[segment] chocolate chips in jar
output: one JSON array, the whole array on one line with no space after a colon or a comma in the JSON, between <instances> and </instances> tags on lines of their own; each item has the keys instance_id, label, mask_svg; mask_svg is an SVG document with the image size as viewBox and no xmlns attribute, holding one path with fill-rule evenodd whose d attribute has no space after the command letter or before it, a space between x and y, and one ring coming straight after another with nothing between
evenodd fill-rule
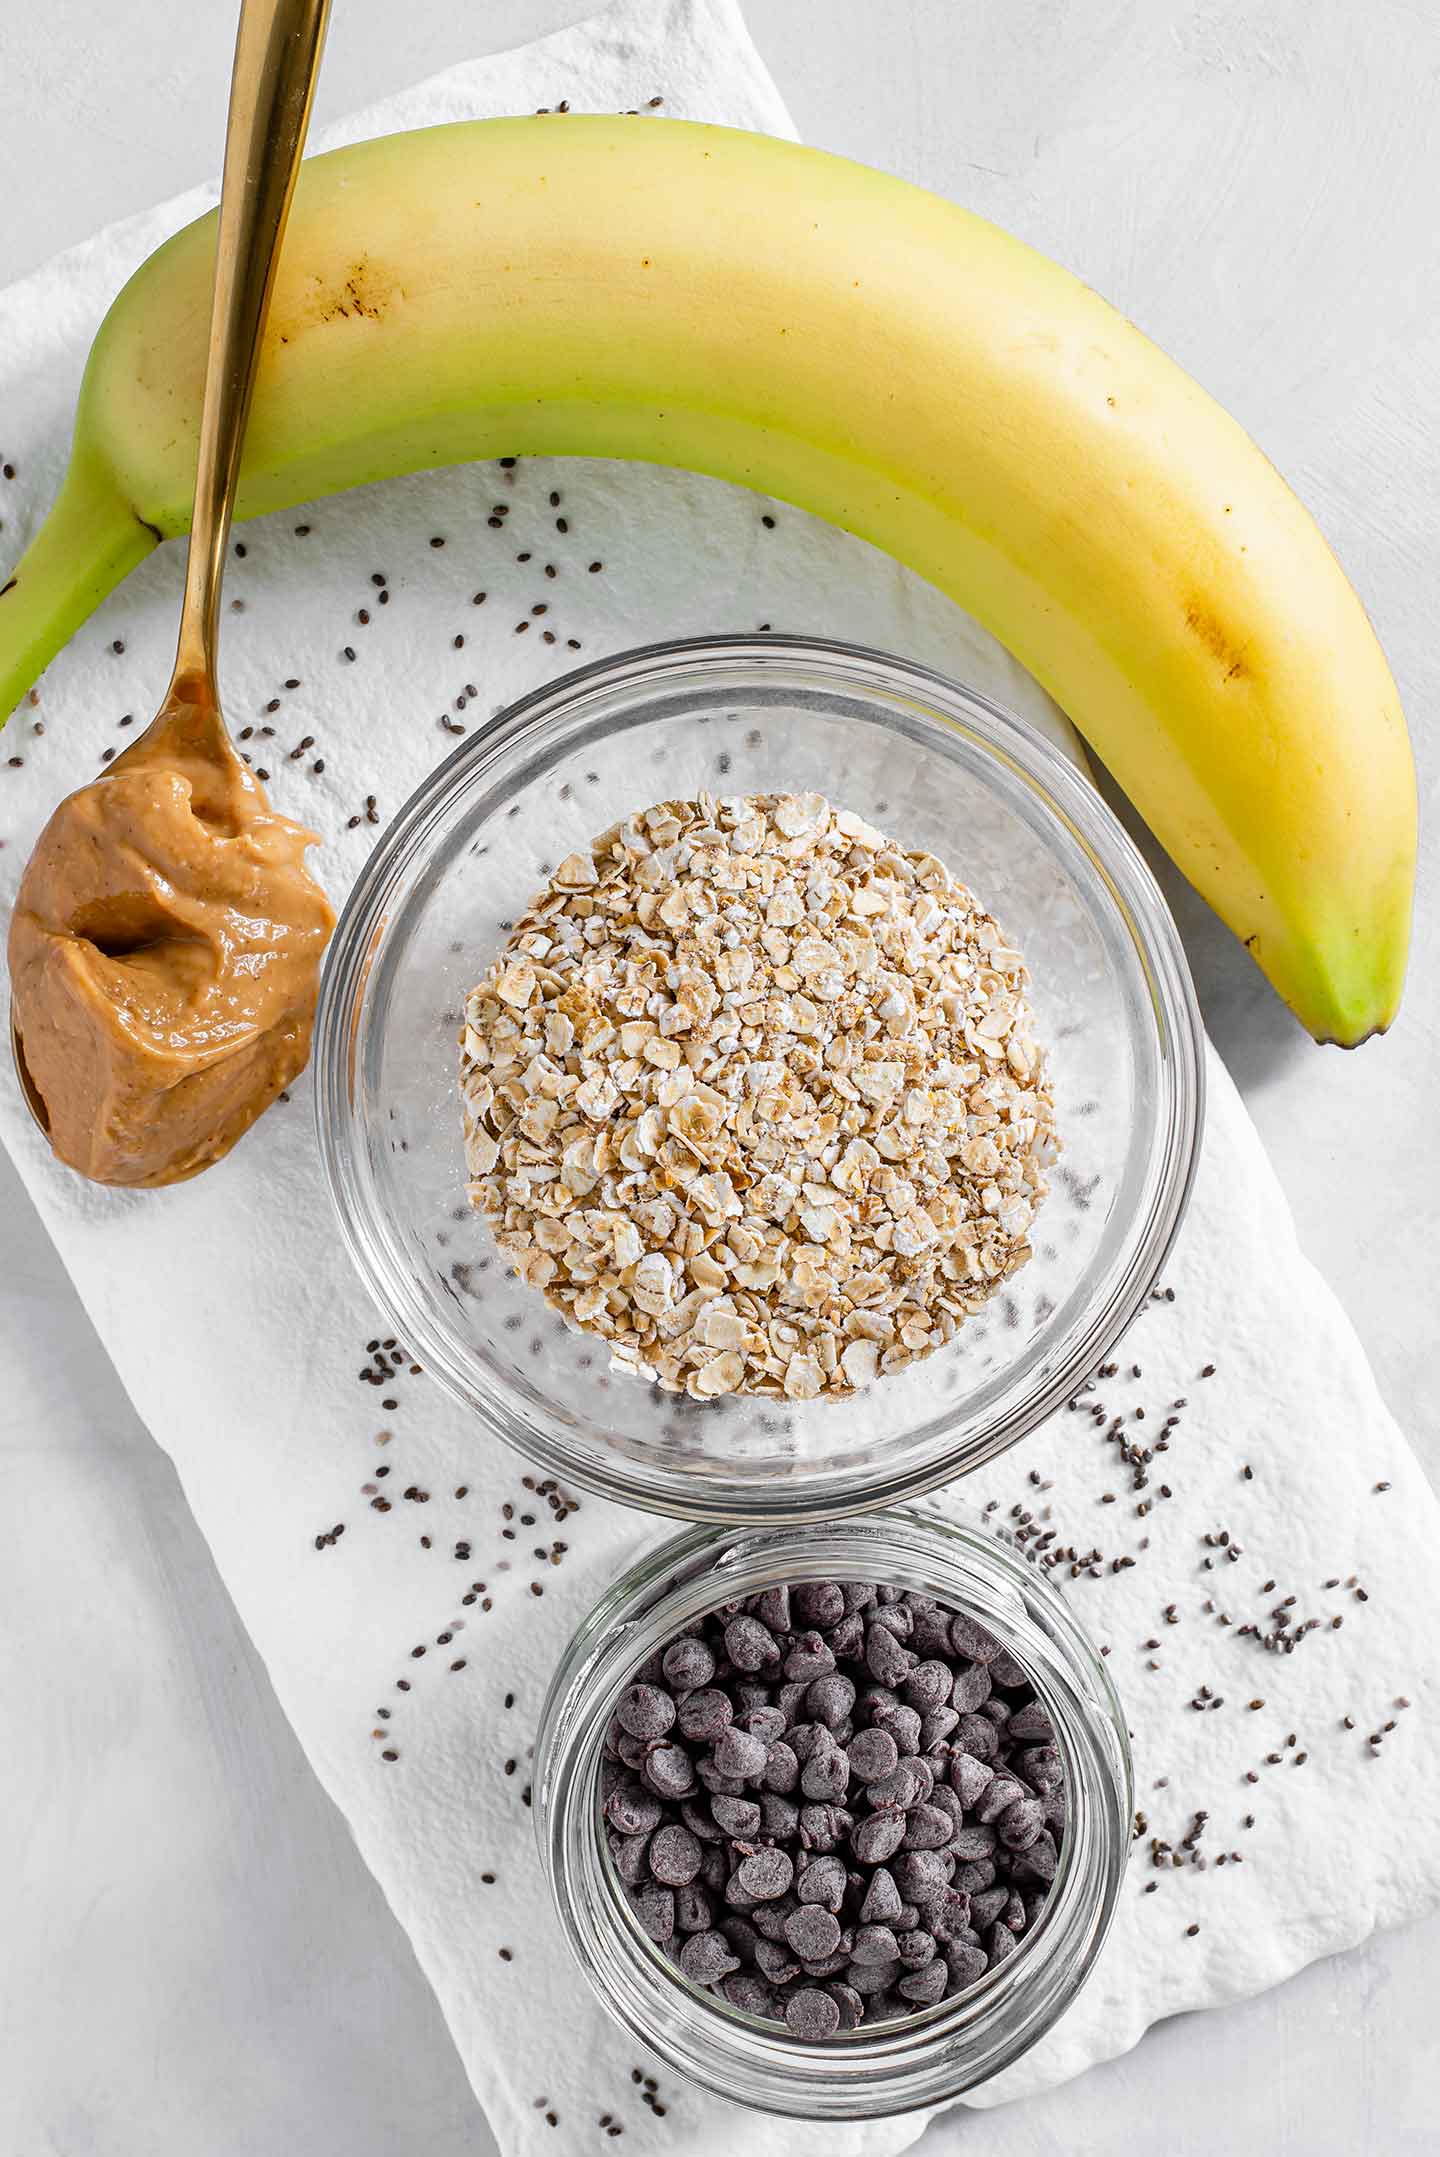
<instances>
[{"instance_id":1,"label":"chocolate chips in jar","mask_svg":"<svg viewBox=\"0 0 1440 2157\"><path fill-rule=\"evenodd\" d=\"M607 1733L602 1818L618 1881L643 1929L695 1985L812 2043L918 2012L961 1993L1014 1952L1038 1920L1057 1869L1064 1814L1064 1769L1049 1717L1021 1664L970 1614L946 1611L929 1597L867 1582L803 1582L720 1608L677 1638L623 1691Z\"/></svg>"}]
</instances>

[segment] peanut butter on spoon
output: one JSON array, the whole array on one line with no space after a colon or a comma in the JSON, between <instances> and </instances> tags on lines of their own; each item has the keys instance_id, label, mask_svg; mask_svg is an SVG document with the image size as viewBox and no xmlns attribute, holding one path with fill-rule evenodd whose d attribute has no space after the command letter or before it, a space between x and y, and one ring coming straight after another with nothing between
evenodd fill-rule
<instances>
[{"instance_id":1,"label":"peanut butter on spoon","mask_svg":"<svg viewBox=\"0 0 1440 2157\"><path fill-rule=\"evenodd\" d=\"M303 860L314 835L271 809L262 787L233 750L214 706L172 705L103 775L61 803L35 848L20 887L8 944L16 1045L54 1152L83 1175L107 1184L156 1185L188 1178L224 1154L302 1069L308 1057L320 962L335 916Z\"/></svg>"},{"instance_id":2,"label":"peanut butter on spoon","mask_svg":"<svg viewBox=\"0 0 1440 2157\"><path fill-rule=\"evenodd\" d=\"M227 737L214 681L218 615L228 531L259 344L318 68L329 0L243 0L234 66L218 229L214 297L198 443L196 489L176 666L164 704L152 725L104 774L62 802L41 837L22 878L9 940L12 1038L20 1082L57 1156L95 1182L150 1187L187 1179L223 1156L307 1062L321 961L335 916L303 860L316 835L277 813Z\"/></svg>"}]
</instances>

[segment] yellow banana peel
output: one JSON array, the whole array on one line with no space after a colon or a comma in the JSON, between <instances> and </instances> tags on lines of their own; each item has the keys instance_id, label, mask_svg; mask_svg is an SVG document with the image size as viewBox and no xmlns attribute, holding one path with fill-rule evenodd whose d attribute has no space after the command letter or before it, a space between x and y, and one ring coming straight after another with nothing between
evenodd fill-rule
<instances>
[{"instance_id":1,"label":"yellow banana peel","mask_svg":"<svg viewBox=\"0 0 1440 2157\"><path fill-rule=\"evenodd\" d=\"M1416 784L1396 687L1360 602L1308 514L1239 425L1125 319L1067 272L967 211L886 175L783 141L690 123L571 115L456 124L364 142L306 163L294 202L247 440L238 511L248 517L408 470L497 455L586 454L689 467L790 500L889 550L949 594L1009 647L1068 713L1167 848L1317 1038L1354 1045L1392 1021L1403 984L1414 874ZM56 505L0 597L0 711L7 712L78 623L157 542L187 527L216 222L211 216L180 232L140 267L101 325L84 378L71 467Z\"/></svg>"}]
</instances>

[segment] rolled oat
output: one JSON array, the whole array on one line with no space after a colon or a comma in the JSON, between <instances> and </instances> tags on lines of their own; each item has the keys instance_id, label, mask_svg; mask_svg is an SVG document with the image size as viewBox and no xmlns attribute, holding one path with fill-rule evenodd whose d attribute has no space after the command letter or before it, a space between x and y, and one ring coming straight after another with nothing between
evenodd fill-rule
<instances>
[{"instance_id":1,"label":"rolled oat","mask_svg":"<svg viewBox=\"0 0 1440 2157\"><path fill-rule=\"evenodd\" d=\"M1056 1146L1045 1059L1032 1037L1025 966L993 920L932 854L907 850L819 795L701 796L640 811L561 863L467 1003L460 1073L469 1192L514 1268L575 1326L606 1339L614 1363L702 1400L740 1391L804 1401L845 1395L938 1349L1029 1255L1028 1232Z\"/></svg>"}]
</instances>

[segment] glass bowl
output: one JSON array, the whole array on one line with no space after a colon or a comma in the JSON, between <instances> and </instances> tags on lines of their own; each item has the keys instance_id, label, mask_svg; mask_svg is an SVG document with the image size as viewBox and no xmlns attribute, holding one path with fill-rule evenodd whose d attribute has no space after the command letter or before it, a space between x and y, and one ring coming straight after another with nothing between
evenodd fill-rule
<instances>
[{"instance_id":1,"label":"glass bowl","mask_svg":"<svg viewBox=\"0 0 1440 2157\"><path fill-rule=\"evenodd\" d=\"M626 1503L695 1520L789 1520L835 1516L914 1496L986 1461L1036 1426L1105 1357L1152 1288L1184 1211L1201 1137L1203 1073L1199 1016L1177 931L1147 867L1089 781L1027 725L942 675L886 655L827 642L770 638L703 639L647 648L583 669L517 703L441 763L393 820L351 893L331 945L320 1000L314 1054L320 1149L344 1241L376 1301L419 1362L477 1417L477 1441L498 1436L548 1472ZM1032 972L1036 1038L1049 1048L1062 1155L1031 1233L1033 1256L948 1347L848 1398L799 1405L737 1394L704 1404L610 1369L602 1342L571 1329L508 1269L465 1191L456 1045L466 995L554 865L636 808L705 790L723 793L818 790L911 847L932 850L997 918Z\"/></svg>"}]
</instances>

